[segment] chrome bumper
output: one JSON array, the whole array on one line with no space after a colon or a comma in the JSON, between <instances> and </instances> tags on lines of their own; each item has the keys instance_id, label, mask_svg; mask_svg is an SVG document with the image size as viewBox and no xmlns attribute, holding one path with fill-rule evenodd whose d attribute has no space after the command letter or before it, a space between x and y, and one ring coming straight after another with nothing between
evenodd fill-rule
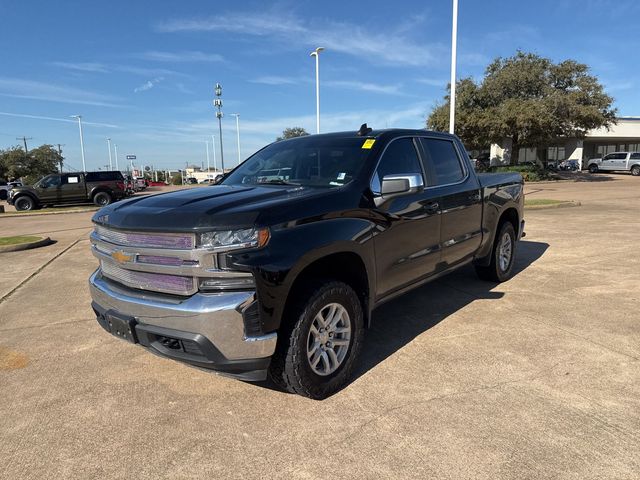
<instances>
[{"instance_id":1,"label":"chrome bumper","mask_svg":"<svg viewBox=\"0 0 640 480\"><path fill-rule=\"evenodd\" d=\"M275 352L277 333L272 333L256 337L245 337L242 311L255 301L255 292L250 291L215 293L197 293L183 300L159 294L136 292L104 279L99 268L89 279L90 290L93 301L105 311L112 310L120 314L134 317L141 324L199 334L205 337L229 360L257 359L269 357Z\"/></svg>"}]
</instances>

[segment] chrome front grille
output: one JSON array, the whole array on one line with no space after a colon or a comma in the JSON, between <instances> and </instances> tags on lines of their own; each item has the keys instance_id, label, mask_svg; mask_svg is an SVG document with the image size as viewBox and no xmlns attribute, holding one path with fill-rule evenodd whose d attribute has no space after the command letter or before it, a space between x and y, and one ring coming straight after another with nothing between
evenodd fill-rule
<instances>
[{"instance_id":1,"label":"chrome front grille","mask_svg":"<svg viewBox=\"0 0 640 480\"><path fill-rule=\"evenodd\" d=\"M108 242L123 246L133 247L160 248L186 250L195 249L195 234L189 234L154 233L138 232L127 232L110 229L100 226L96 226L95 233L99 238Z\"/></svg>"},{"instance_id":2,"label":"chrome front grille","mask_svg":"<svg viewBox=\"0 0 640 480\"><path fill-rule=\"evenodd\" d=\"M102 260L101 263L101 269L104 276L112 280L116 281L132 288L179 295L192 295L198 289L193 277L144 272L124 269L110 262Z\"/></svg>"}]
</instances>

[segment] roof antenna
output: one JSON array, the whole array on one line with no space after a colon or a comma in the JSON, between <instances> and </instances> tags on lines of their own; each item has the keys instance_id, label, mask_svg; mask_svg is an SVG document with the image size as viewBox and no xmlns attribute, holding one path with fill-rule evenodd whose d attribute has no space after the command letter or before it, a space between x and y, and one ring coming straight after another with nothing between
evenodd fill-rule
<instances>
[{"instance_id":1,"label":"roof antenna","mask_svg":"<svg viewBox=\"0 0 640 480\"><path fill-rule=\"evenodd\" d=\"M370 129L367 125L367 123L363 123L365 124L362 124L358 132L357 133L358 136L363 136L367 135L373 131L371 127Z\"/></svg>"}]
</instances>

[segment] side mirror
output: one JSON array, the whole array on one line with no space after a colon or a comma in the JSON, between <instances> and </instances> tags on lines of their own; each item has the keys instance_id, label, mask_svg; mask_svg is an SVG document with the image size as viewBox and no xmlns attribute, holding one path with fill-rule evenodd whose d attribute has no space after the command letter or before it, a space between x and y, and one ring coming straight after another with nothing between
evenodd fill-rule
<instances>
[{"instance_id":1,"label":"side mirror","mask_svg":"<svg viewBox=\"0 0 640 480\"><path fill-rule=\"evenodd\" d=\"M395 196L411 193L415 193L424 187L422 175L418 174L398 174L394 175L387 175L382 179L381 190L381 194L386 199Z\"/></svg>"}]
</instances>

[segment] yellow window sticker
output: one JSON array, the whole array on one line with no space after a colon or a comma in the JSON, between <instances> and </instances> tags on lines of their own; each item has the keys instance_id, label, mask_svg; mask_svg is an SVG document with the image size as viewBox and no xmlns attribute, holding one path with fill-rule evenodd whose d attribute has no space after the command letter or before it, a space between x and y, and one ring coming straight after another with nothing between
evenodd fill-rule
<instances>
[{"instance_id":1,"label":"yellow window sticker","mask_svg":"<svg viewBox=\"0 0 640 480\"><path fill-rule=\"evenodd\" d=\"M375 142L375 139L367 139L363 144L361 148L364 149L371 149Z\"/></svg>"}]
</instances>

